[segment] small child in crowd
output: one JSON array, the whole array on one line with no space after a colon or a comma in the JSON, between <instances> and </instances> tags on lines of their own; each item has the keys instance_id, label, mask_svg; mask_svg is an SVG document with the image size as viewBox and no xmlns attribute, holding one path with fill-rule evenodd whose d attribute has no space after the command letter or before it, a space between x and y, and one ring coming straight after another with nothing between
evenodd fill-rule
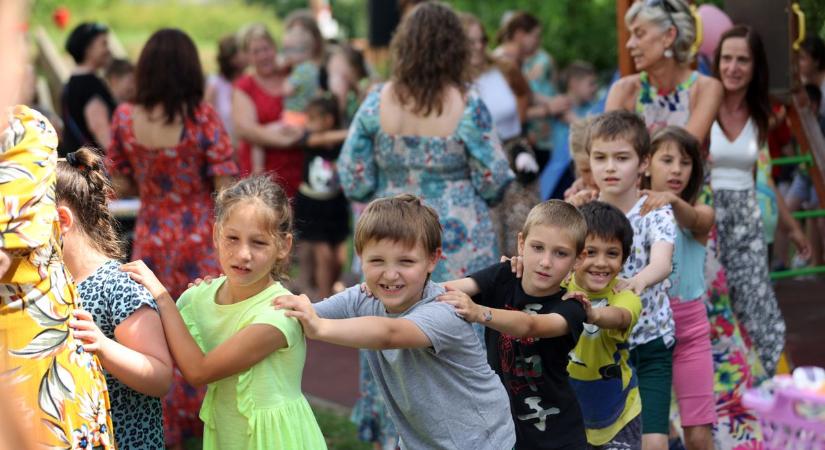
<instances>
[{"instance_id":1,"label":"small child in crowd","mask_svg":"<svg viewBox=\"0 0 825 450\"><path fill-rule=\"evenodd\" d=\"M458 317L453 306L435 300L446 291L429 279L441 255L441 228L436 212L411 194L372 201L360 217L355 230L355 248L361 259L367 288L378 300L354 286L313 306L306 296L281 296L274 301L276 307L293 309L285 314L300 320L308 337L350 347L371 349L367 355L369 366L400 436L400 448L405 449L452 449L497 450L513 448L516 438L505 389L488 364L479 340L471 324ZM544 424L546 415L559 412L555 409L545 410L537 397L529 403L535 404L533 421ZM518 369L534 373L535 367L526 367L523 361Z\"/></svg>"},{"instance_id":2,"label":"small child in crowd","mask_svg":"<svg viewBox=\"0 0 825 450\"><path fill-rule=\"evenodd\" d=\"M311 274L316 290L313 295L318 298L325 298L333 294L333 284L338 280L346 253L345 242L350 232L348 203L339 184L335 162L340 152L342 142L335 142L316 146L308 144L304 146L304 164L303 179L299 187L295 200L296 229L299 233L298 238L309 247L300 258L302 274ZM336 130L339 126L338 104L332 96L325 96L314 99L306 108L307 120L307 132L315 134Z\"/></svg>"},{"instance_id":3,"label":"small child in crowd","mask_svg":"<svg viewBox=\"0 0 825 450\"><path fill-rule=\"evenodd\" d=\"M666 449L668 442L673 346L675 342L673 316L667 291L666 279L671 274L673 250L677 232L672 207L668 204L655 208L643 208L648 197L638 191L638 181L649 165L650 138L644 123L636 113L625 111L612 111L595 118L589 130L587 147L594 179L599 191L599 199L616 207L625 213L634 230L633 247L620 275L626 279L618 288L627 288L641 296L643 310L630 338L632 363L637 371L642 404L643 447L647 449Z\"/></svg>"},{"instance_id":4,"label":"small child in crowd","mask_svg":"<svg viewBox=\"0 0 825 450\"><path fill-rule=\"evenodd\" d=\"M676 342L673 352L673 390L678 401L680 422L684 432L686 450L711 450L713 446L712 426L716 421L716 399L714 393L714 370L710 334L711 330L706 308L707 288L704 273L708 236L714 224L714 210L709 205L695 204L704 181L703 164L699 142L681 127L669 126L654 133L649 168L642 180L643 194L648 197L641 209L642 215L668 205L672 208L678 227L673 256L673 265L668 293L675 323Z\"/></svg>"},{"instance_id":5,"label":"small child in crowd","mask_svg":"<svg viewBox=\"0 0 825 450\"><path fill-rule=\"evenodd\" d=\"M570 187L565 190L564 195L564 200L577 204L584 203L572 199L578 194L586 196L586 200L592 200L598 193L598 188L593 179L587 148L587 141L590 125L594 119L592 117L578 120L570 124L569 139L569 150L575 171L576 179Z\"/></svg>"},{"instance_id":6,"label":"small child in crowd","mask_svg":"<svg viewBox=\"0 0 825 450\"><path fill-rule=\"evenodd\" d=\"M510 262L503 262L472 274L466 278L445 283L448 290L439 300L455 306L458 314L468 321L486 325L485 337L489 364L499 375L508 392L517 434L516 449L580 449L587 445L581 410L568 379L568 354L576 346L586 318L585 310L578 301L565 301L566 291L560 286L582 253L588 224L574 206L559 200L550 200L533 207L518 237L518 250L523 259L523 274L520 279L512 272Z\"/></svg>"},{"instance_id":7,"label":"small child in crowd","mask_svg":"<svg viewBox=\"0 0 825 450\"><path fill-rule=\"evenodd\" d=\"M66 161L60 161L57 166L56 201L62 237L64 262L75 280L83 310L74 310L74 319L69 321L75 338L83 343L83 350L97 355L104 369L110 397L113 427L118 449L164 448L161 399L169 390L172 380L172 363L155 301L148 290L118 269L124 253L122 242L118 236L116 223L108 208L108 200L114 192L104 172L101 157L92 149L82 148L67 154Z\"/></svg>"},{"instance_id":8,"label":"small child in crowd","mask_svg":"<svg viewBox=\"0 0 825 450\"><path fill-rule=\"evenodd\" d=\"M577 345L571 354L571 360L567 367L572 387L581 406L590 449L641 449L641 401L639 396L638 379L629 362L629 338L641 312L641 299L630 290L616 291L617 277L630 253L634 234L629 221L621 211L606 203L595 201L582 206L581 211L587 223L588 230L582 257L566 287L570 293L582 292L590 300L591 306L587 309L587 323Z\"/></svg>"},{"instance_id":9,"label":"small child in crowd","mask_svg":"<svg viewBox=\"0 0 825 450\"><path fill-rule=\"evenodd\" d=\"M195 386L209 384L200 414L205 426L203 448L209 450L285 449L304 450L327 449L311 408L301 392L301 379L305 360L306 346L300 323L270 306L273 297L290 294L280 283L288 267L292 240L292 214L288 199L283 189L266 176L250 176L221 191L215 202L215 223L214 242L221 267L225 275L209 283L202 283L185 291L176 304L166 289L141 260L120 267L147 287L156 300L171 352L186 381Z\"/></svg>"},{"instance_id":10,"label":"small child in crowd","mask_svg":"<svg viewBox=\"0 0 825 450\"><path fill-rule=\"evenodd\" d=\"M118 104L122 103L133 102L136 96L135 67L129 60L117 58L111 61L105 71L105 79L114 98Z\"/></svg>"}]
</instances>

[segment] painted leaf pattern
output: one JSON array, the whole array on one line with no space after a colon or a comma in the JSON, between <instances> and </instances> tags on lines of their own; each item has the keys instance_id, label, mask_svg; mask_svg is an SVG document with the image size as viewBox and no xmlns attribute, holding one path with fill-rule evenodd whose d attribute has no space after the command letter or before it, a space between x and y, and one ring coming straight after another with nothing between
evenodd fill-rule
<instances>
[{"instance_id":1,"label":"painted leaf pattern","mask_svg":"<svg viewBox=\"0 0 825 450\"><path fill-rule=\"evenodd\" d=\"M11 402L24 417L36 442L46 448L73 449L114 449L107 388L98 359L85 352L69 333L67 322L77 298L75 287L63 265L55 203L56 133L43 116L28 108L20 106L13 109L9 124L0 136L0 247L14 259L13 265L16 269L0 278L0 334L7 339L0 348L5 354L0 359L0 379L7 385L16 387Z\"/></svg>"}]
</instances>

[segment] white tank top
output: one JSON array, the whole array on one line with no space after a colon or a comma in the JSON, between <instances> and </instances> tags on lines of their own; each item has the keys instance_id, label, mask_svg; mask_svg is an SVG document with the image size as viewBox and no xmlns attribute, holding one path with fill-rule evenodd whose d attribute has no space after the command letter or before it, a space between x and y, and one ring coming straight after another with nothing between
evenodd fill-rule
<instances>
[{"instance_id":1,"label":"white tank top","mask_svg":"<svg viewBox=\"0 0 825 450\"><path fill-rule=\"evenodd\" d=\"M215 103L214 108L222 120L225 129L234 143L235 141L232 118L232 92L233 88L232 83L221 76L217 75L210 75L207 80L207 85L215 85Z\"/></svg>"},{"instance_id":2,"label":"white tank top","mask_svg":"<svg viewBox=\"0 0 825 450\"><path fill-rule=\"evenodd\" d=\"M759 148L756 128L754 127L752 119L748 119L747 123L740 133L734 140L730 141L717 121L712 124L710 139L710 165L711 169L710 176L712 190L745 190L754 188L754 168L757 160Z\"/></svg>"},{"instance_id":3,"label":"white tank top","mask_svg":"<svg viewBox=\"0 0 825 450\"><path fill-rule=\"evenodd\" d=\"M497 68L492 68L478 77L474 84L477 89L482 100L487 107L493 119L495 129L499 137L503 141L519 136L521 132L521 125L515 96L503 75Z\"/></svg>"}]
</instances>

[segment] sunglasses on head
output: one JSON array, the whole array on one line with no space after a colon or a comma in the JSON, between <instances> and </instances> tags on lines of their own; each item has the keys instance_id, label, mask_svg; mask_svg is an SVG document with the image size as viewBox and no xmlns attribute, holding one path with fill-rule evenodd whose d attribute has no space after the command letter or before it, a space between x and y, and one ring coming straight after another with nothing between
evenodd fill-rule
<instances>
[{"instance_id":1,"label":"sunglasses on head","mask_svg":"<svg viewBox=\"0 0 825 450\"><path fill-rule=\"evenodd\" d=\"M674 20L671 13L675 13L679 12L669 1L665 0L645 0L644 4L646 8L647 7L653 8L658 7L662 9L665 13L670 22L676 31L678 37L679 33L679 29Z\"/></svg>"}]
</instances>

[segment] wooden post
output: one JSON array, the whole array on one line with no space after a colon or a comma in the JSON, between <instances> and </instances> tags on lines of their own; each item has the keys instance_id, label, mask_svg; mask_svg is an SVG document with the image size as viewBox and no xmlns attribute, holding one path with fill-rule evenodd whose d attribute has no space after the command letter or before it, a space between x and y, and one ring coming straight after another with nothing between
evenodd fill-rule
<instances>
[{"instance_id":1,"label":"wooden post","mask_svg":"<svg viewBox=\"0 0 825 450\"><path fill-rule=\"evenodd\" d=\"M616 15L618 64L621 76L626 76L635 73L635 68L631 57L626 45L630 35L624 20L625 15L634 0L616 0Z\"/></svg>"},{"instance_id":2,"label":"wooden post","mask_svg":"<svg viewBox=\"0 0 825 450\"><path fill-rule=\"evenodd\" d=\"M791 102L787 107L788 115L792 132L798 143L802 154L810 153L813 157L815 164L807 169L820 201L820 207L825 208L825 139L820 129L816 118L809 108L806 101L800 102L799 95L794 95Z\"/></svg>"}]
</instances>

